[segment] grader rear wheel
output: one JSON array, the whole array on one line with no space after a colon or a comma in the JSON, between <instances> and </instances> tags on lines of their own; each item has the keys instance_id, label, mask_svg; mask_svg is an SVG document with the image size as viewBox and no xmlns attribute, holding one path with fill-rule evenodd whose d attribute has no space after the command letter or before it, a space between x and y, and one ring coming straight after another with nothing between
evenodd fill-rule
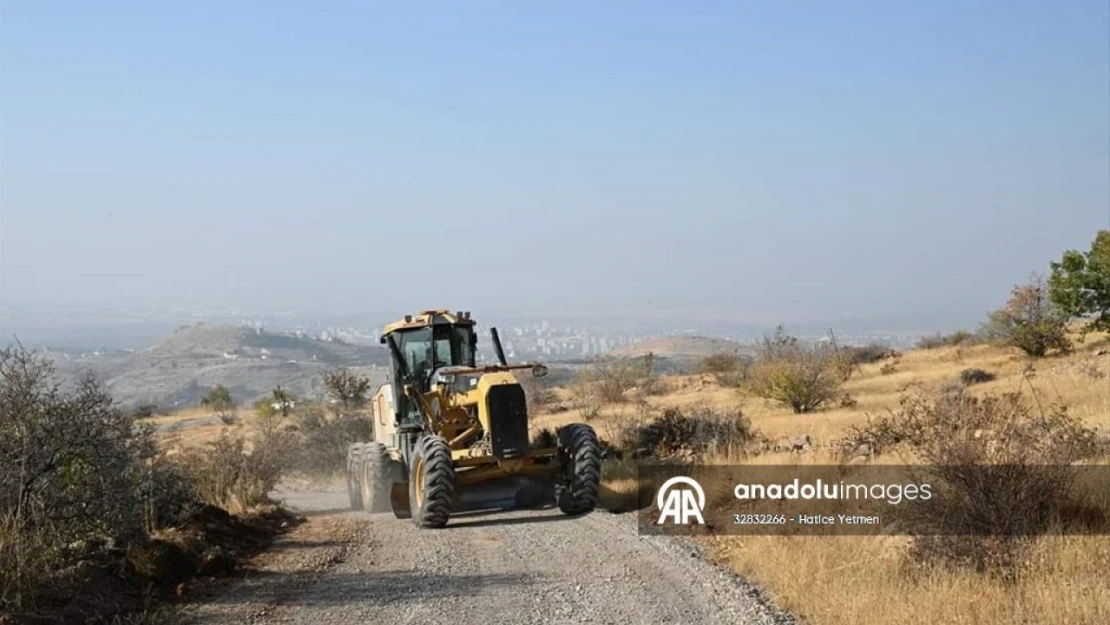
<instances>
[{"instance_id":1,"label":"grader rear wheel","mask_svg":"<svg viewBox=\"0 0 1110 625\"><path fill-rule=\"evenodd\" d=\"M376 442L363 445L362 459L361 499L365 510L369 513L387 512L391 510L389 495L394 476L393 471L393 461L385 445Z\"/></svg>"},{"instance_id":2,"label":"grader rear wheel","mask_svg":"<svg viewBox=\"0 0 1110 625\"><path fill-rule=\"evenodd\" d=\"M363 502L361 490L362 472L362 456L364 444L360 443L355 443L348 446L346 462L346 481L350 510L363 510Z\"/></svg>"}]
</instances>

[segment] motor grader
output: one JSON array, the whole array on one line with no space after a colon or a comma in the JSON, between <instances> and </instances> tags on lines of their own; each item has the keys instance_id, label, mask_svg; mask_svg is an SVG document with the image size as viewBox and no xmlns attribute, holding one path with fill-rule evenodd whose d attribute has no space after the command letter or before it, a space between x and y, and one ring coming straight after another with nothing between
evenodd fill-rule
<instances>
[{"instance_id":1,"label":"motor grader","mask_svg":"<svg viewBox=\"0 0 1110 625\"><path fill-rule=\"evenodd\" d=\"M454 512L555 504L566 514L582 514L595 509L600 479L600 447L594 430L584 423L562 426L555 435L531 442L525 392L513 372L528 370L537 378L547 374L546 366L536 363L508 364L496 328L490 332L497 365L476 366L477 335L471 313L437 309L423 311L386 326L380 341L388 347L391 357L390 380L379 388L371 401L374 441L350 444L347 457L347 485L351 507L374 513L392 511L397 518L410 518L418 528L444 527Z\"/></svg>"}]
</instances>

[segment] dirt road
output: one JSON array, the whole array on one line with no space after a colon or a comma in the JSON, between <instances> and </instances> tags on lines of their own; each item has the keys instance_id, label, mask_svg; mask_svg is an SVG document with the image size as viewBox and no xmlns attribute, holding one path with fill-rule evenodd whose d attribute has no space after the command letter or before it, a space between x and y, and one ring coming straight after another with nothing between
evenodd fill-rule
<instances>
[{"instance_id":1,"label":"dirt road","mask_svg":"<svg viewBox=\"0 0 1110 625\"><path fill-rule=\"evenodd\" d=\"M391 516L347 512L345 492L291 492L280 495L289 505L303 512L311 520L283 538L276 548L254 564L258 571L198 598L190 612L196 622L206 624L287 623L311 625L384 624L503 624L656 623L758 625L793 623L788 617L769 609L750 585L704 561L692 544L670 538L638 536L633 516L598 512L578 518L564 517L557 509L456 516L444 530L420 530Z\"/></svg>"}]
</instances>

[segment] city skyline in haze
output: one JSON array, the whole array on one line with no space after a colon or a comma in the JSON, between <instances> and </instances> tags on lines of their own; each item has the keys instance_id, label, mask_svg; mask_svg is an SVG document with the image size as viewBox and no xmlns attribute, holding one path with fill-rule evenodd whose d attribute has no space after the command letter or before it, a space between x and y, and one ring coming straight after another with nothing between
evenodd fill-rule
<instances>
[{"instance_id":1,"label":"city skyline in haze","mask_svg":"<svg viewBox=\"0 0 1110 625\"><path fill-rule=\"evenodd\" d=\"M859 320L920 329L973 326L1033 272L1043 272L1066 249L1087 249L1097 229L1110 227L1110 7L1105 2L1041 3L814 3L766 4L570 3L530 7L482 2L435 9L354 3L275 6L271 3L4 3L0 7L0 304L43 310L60 307L387 313L447 305L502 316L650 316L729 319L762 326Z\"/></svg>"}]
</instances>

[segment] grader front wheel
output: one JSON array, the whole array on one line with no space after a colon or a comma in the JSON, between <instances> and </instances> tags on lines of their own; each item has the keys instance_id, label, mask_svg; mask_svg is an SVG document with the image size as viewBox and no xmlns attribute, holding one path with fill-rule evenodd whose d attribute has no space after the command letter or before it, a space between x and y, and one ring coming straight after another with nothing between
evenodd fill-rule
<instances>
[{"instance_id":1,"label":"grader front wheel","mask_svg":"<svg viewBox=\"0 0 1110 625\"><path fill-rule=\"evenodd\" d=\"M563 513L574 515L588 513L595 509L599 494L601 468L600 463L601 452L599 441L593 428L585 424L569 424L558 432L560 457L563 464L561 480L556 488L556 495L559 507Z\"/></svg>"},{"instance_id":2,"label":"grader front wheel","mask_svg":"<svg viewBox=\"0 0 1110 625\"><path fill-rule=\"evenodd\" d=\"M409 485L409 497L413 522L418 528L441 528L447 524L455 493L455 472L449 444L444 438L437 436L425 436L415 446L410 464Z\"/></svg>"}]
</instances>

